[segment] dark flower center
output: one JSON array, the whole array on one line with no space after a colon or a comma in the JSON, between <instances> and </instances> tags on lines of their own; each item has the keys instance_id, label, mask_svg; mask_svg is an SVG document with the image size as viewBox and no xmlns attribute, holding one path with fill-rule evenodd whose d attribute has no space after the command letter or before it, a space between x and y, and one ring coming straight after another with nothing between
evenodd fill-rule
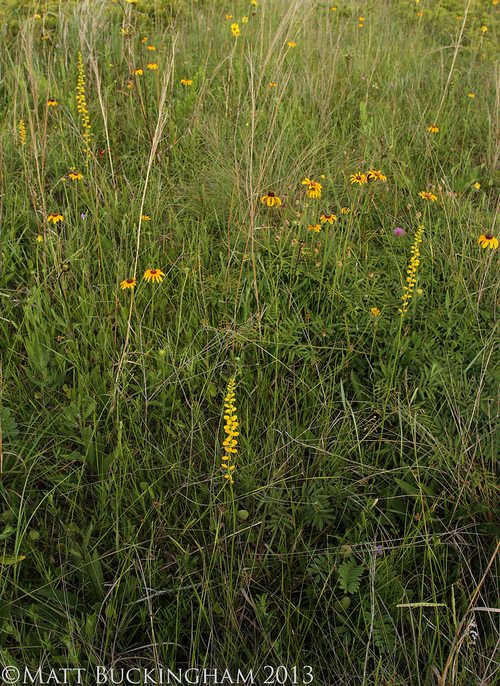
<instances>
[{"instance_id":1,"label":"dark flower center","mask_svg":"<svg viewBox=\"0 0 500 686\"><path fill-rule=\"evenodd\" d=\"M134 282L134 279L133 278L129 278L125 281L130 284Z\"/></svg>"},{"instance_id":2,"label":"dark flower center","mask_svg":"<svg viewBox=\"0 0 500 686\"><path fill-rule=\"evenodd\" d=\"M271 191L268 193L268 197L275 197L275 193Z\"/></svg>"},{"instance_id":3,"label":"dark flower center","mask_svg":"<svg viewBox=\"0 0 500 686\"><path fill-rule=\"evenodd\" d=\"M153 276L154 275L158 272L157 271L156 269L152 269L154 270L150 270L150 272Z\"/></svg>"},{"instance_id":4,"label":"dark flower center","mask_svg":"<svg viewBox=\"0 0 500 686\"><path fill-rule=\"evenodd\" d=\"M489 240L493 239L493 235L491 234L486 234L485 237L488 241Z\"/></svg>"}]
</instances>

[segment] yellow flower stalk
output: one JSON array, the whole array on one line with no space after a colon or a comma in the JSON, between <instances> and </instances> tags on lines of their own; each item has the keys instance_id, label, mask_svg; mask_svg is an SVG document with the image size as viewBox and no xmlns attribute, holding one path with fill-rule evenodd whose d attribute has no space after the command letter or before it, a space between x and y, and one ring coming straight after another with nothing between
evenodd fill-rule
<instances>
[{"instance_id":1,"label":"yellow flower stalk","mask_svg":"<svg viewBox=\"0 0 500 686\"><path fill-rule=\"evenodd\" d=\"M422 241L424 226L419 226L415 236L414 242L411 249L412 256L411 257L407 269L406 284L403 288L403 293L401 297L402 301L402 305L399 311L402 316L406 315L415 287L418 268L420 264L420 253L419 246Z\"/></svg>"},{"instance_id":2,"label":"yellow flower stalk","mask_svg":"<svg viewBox=\"0 0 500 686\"><path fill-rule=\"evenodd\" d=\"M88 166L91 154L90 147L91 137L91 127L89 114L87 105L85 87L85 73L82 55L80 51L78 54L78 65L77 63L78 75L76 93L77 111L79 112L83 128L84 150L86 158L86 165Z\"/></svg>"},{"instance_id":3,"label":"yellow flower stalk","mask_svg":"<svg viewBox=\"0 0 500 686\"><path fill-rule=\"evenodd\" d=\"M27 135L25 123L23 119L22 118L19 122L18 128L19 134L19 140L21 145L25 145L26 143Z\"/></svg>"},{"instance_id":4,"label":"yellow flower stalk","mask_svg":"<svg viewBox=\"0 0 500 686\"><path fill-rule=\"evenodd\" d=\"M222 444L224 452L222 456L222 462L221 467L224 471L223 477L231 484L234 484L233 473L235 466L232 462L238 453L238 442L237 437L239 437L237 411L235 401L235 379L233 376L228 382L226 394L224 402L224 418L225 422L224 429L226 436Z\"/></svg>"}]
</instances>

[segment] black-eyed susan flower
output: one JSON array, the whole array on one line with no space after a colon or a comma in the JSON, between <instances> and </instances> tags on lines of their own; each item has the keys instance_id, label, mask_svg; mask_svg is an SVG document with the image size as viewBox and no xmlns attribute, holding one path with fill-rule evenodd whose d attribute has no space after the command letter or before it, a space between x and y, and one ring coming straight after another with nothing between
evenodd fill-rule
<instances>
[{"instance_id":1,"label":"black-eyed susan flower","mask_svg":"<svg viewBox=\"0 0 500 686\"><path fill-rule=\"evenodd\" d=\"M19 136L19 141L21 145L25 145L26 143L27 135L25 123L23 119L22 118L19 122L18 128Z\"/></svg>"},{"instance_id":2,"label":"black-eyed susan flower","mask_svg":"<svg viewBox=\"0 0 500 686\"><path fill-rule=\"evenodd\" d=\"M147 269L144 273L143 277L145 281L150 282L161 282L165 276L164 272L158 269Z\"/></svg>"},{"instance_id":3,"label":"black-eyed susan flower","mask_svg":"<svg viewBox=\"0 0 500 686\"><path fill-rule=\"evenodd\" d=\"M345 206L343 206L342 208L341 206L340 213L342 215L346 215L350 214L351 210L349 207Z\"/></svg>"},{"instance_id":4,"label":"black-eyed susan flower","mask_svg":"<svg viewBox=\"0 0 500 686\"><path fill-rule=\"evenodd\" d=\"M367 175L364 173L358 172L350 175L350 180L351 184L357 184L362 185L367 183L368 181Z\"/></svg>"},{"instance_id":5,"label":"black-eyed susan flower","mask_svg":"<svg viewBox=\"0 0 500 686\"><path fill-rule=\"evenodd\" d=\"M497 249L499 245L499 242L497 238L491 234L482 234L477 241L478 243L483 249L488 248L492 249Z\"/></svg>"},{"instance_id":6,"label":"black-eyed susan flower","mask_svg":"<svg viewBox=\"0 0 500 686\"><path fill-rule=\"evenodd\" d=\"M430 133L438 133L439 131L439 127L434 124L427 126L427 131Z\"/></svg>"},{"instance_id":7,"label":"black-eyed susan flower","mask_svg":"<svg viewBox=\"0 0 500 686\"><path fill-rule=\"evenodd\" d=\"M381 170L370 169L366 172L366 176L369 181L380 181L385 182L387 181L387 177L383 174Z\"/></svg>"},{"instance_id":8,"label":"black-eyed susan flower","mask_svg":"<svg viewBox=\"0 0 500 686\"><path fill-rule=\"evenodd\" d=\"M231 24L231 32L234 37L240 36L241 32L238 22L237 24L236 22Z\"/></svg>"},{"instance_id":9,"label":"black-eyed susan flower","mask_svg":"<svg viewBox=\"0 0 500 686\"><path fill-rule=\"evenodd\" d=\"M270 81L268 85L269 89L276 88L278 84L274 81Z\"/></svg>"},{"instance_id":10,"label":"black-eyed susan flower","mask_svg":"<svg viewBox=\"0 0 500 686\"><path fill-rule=\"evenodd\" d=\"M238 453L238 445L239 427L235 397L235 388L236 384L234 376L228 382L224 404L224 418L225 422L224 429L226 436L222 444L224 453L221 458L222 462L221 467L224 471L223 477L231 484L234 484L233 474L235 466L232 462Z\"/></svg>"},{"instance_id":11,"label":"black-eyed susan flower","mask_svg":"<svg viewBox=\"0 0 500 686\"><path fill-rule=\"evenodd\" d=\"M150 221L152 217L146 214L142 214L141 216L141 220L144 221Z\"/></svg>"},{"instance_id":12,"label":"black-eyed susan flower","mask_svg":"<svg viewBox=\"0 0 500 686\"><path fill-rule=\"evenodd\" d=\"M420 262L420 253L419 246L422 241L424 226L419 226L415 235L415 238L411 250L411 257L408 264L407 270L406 283L403 287L403 293L401 297L402 303L401 308L398 310L403 317L408 310L410 302L414 292L417 279L417 273Z\"/></svg>"},{"instance_id":13,"label":"black-eyed susan flower","mask_svg":"<svg viewBox=\"0 0 500 686\"><path fill-rule=\"evenodd\" d=\"M269 207L280 207L282 203L281 199L272 191L270 191L261 197L261 203Z\"/></svg>"},{"instance_id":14,"label":"black-eyed susan flower","mask_svg":"<svg viewBox=\"0 0 500 686\"><path fill-rule=\"evenodd\" d=\"M181 85L189 87L190 86L193 84L193 80L192 79L182 78L180 81Z\"/></svg>"},{"instance_id":15,"label":"black-eyed susan flower","mask_svg":"<svg viewBox=\"0 0 500 686\"><path fill-rule=\"evenodd\" d=\"M372 307L371 309L370 307L370 312L373 317L377 317L380 316L381 312L381 310L377 307Z\"/></svg>"},{"instance_id":16,"label":"black-eyed susan flower","mask_svg":"<svg viewBox=\"0 0 500 686\"><path fill-rule=\"evenodd\" d=\"M47 107L57 107L59 103L58 102L57 100L53 98L49 98L47 101Z\"/></svg>"},{"instance_id":17,"label":"black-eyed susan flower","mask_svg":"<svg viewBox=\"0 0 500 686\"><path fill-rule=\"evenodd\" d=\"M338 221L338 217L334 214L326 213L322 213L320 216L320 221L322 224L327 223L332 224Z\"/></svg>"},{"instance_id":18,"label":"black-eyed susan flower","mask_svg":"<svg viewBox=\"0 0 500 686\"><path fill-rule=\"evenodd\" d=\"M319 233L321 230L321 225L319 224L310 224L307 226L307 230L310 231Z\"/></svg>"},{"instance_id":19,"label":"black-eyed susan flower","mask_svg":"<svg viewBox=\"0 0 500 686\"><path fill-rule=\"evenodd\" d=\"M244 24L248 23L249 19L249 17L245 15L246 16L242 16L241 22Z\"/></svg>"},{"instance_id":20,"label":"black-eyed susan flower","mask_svg":"<svg viewBox=\"0 0 500 686\"><path fill-rule=\"evenodd\" d=\"M422 191L418 193L419 197L428 201L435 202L437 201L437 196L431 192L429 191Z\"/></svg>"},{"instance_id":21,"label":"black-eyed susan flower","mask_svg":"<svg viewBox=\"0 0 500 686\"><path fill-rule=\"evenodd\" d=\"M82 173L71 170L68 174L68 178L72 181L78 181L83 179L83 175Z\"/></svg>"},{"instance_id":22,"label":"black-eyed susan flower","mask_svg":"<svg viewBox=\"0 0 500 686\"><path fill-rule=\"evenodd\" d=\"M120 284L120 288L123 290L129 289L133 289L136 285L137 282L135 277L131 277L124 279Z\"/></svg>"},{"instance_id":23,"label":"black-eyed susan flower","mask_svg":"<svg viewBox=\"0 0 500 686\"><path fill-rule=\"evenodd\" d=\"M307 186L306 191L306 195L311 198L320 198L322 191L322 184L316 181L310 179L306 177L301 183Z\"/></svg>"},{"instance_id":24,"label":"black-eyed susan flower","mask_svg":"<svg viewBox=\"0 0 500 686\"><path fill-rule=\"evenodd\" d=\"M141 68L136 68L132 71L132 75L134 75L139 76L144 74L144 70Z\"/></svg>"},{"instance_id":25,"label":"black-eyed susan flower","mask_svg":"<svg viewBox=\"0 0 500 686\"><path fill-rule=\"evenodd\" d=\"M153 71L157 71L159 68L158 64L156 62L152 62L147 64L147 69Z\"/></svg>"},{"instance_id":26,"label":"black-eyed susan flower","mask_svg":"<svg viewBox=\"0 0 500 686\"><path fill-rule=\"evenodd\" d=\"M147 45L147 50L150 51L155 51L156 49L154 45Z\"/></svg>"},{"instance_id":27,"label":"black-eyed susan flower","mask_svg":"<svg viewBox=\"0 0 500 686\"><path fill-rule=\"evenodd\" d=\"M288 41L287 44L288 47L293 49L297 47L297 43L294 41Z\"/></svg>"},{"instance_id":28,"label":"black-eyed susan flower","mask_svg":"<svg viewBox=\"0 0 500 686\"><path fill-rule=\"evenodd\" d=\"M59 213L52 213L47 216L47 221L50 223L56 224L63 221L64 219L63 215Z\"/></svg>"},{"instance_id":29,"label":"black-eyed susan flower","mask_svg":"<svg viewBox=\"0 0 500 686\"><path fill-rule=\"evenodd\" d=\"M226 20L231 20L233 19L233 15L231 14L226 14L225 17Z\"/></svg>"}]
</instances>

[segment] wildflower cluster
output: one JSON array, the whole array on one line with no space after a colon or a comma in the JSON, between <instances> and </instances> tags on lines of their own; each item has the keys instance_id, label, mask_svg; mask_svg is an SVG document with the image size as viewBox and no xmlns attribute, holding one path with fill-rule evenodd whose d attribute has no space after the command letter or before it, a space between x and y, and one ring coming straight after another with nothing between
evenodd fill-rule
<instances>
[{"instance_id":1,"label":"wildflower cluster","mask_svg":"<svg viewBox=\"0 0 500 686\"><path fill-rule=\"evenodd\" d=\"M306 186L306 195L311 198L320 198L322 191L322 184L316 181L312 180L306 177L301 183Z\"/></svg>"},{"instance_id":2,"label":"wildflower cluster","mask_svg":"<svg viewBox=\"0 0 500 686\"><path fill-rule=\"evenodd\" d=\"M404 292L401 297L402 301L402 305L399 311L403 317L408 310L410 301L413 295L416 283L417 270L420 264L420 253L419 246L422 241L422 238L424 230L424 226L419 226L411 249L412 256L411 256L407 270L406 284L403 288Z\"/></svg>"},{"instance_id":3,"label":"wildflower cluster","mask_svg":"<svg viewBox=\"0 0 500 686\"><path fill-rule=\"evenodd\" d=\"M25 145L26 144L27 134L24 120L22 118L19 122L18 128L19 134L19 140L21 145Z\"/></svg>"},{"instance_id":4,"label":"wildflower cluster","mask_svg":"<svg viewBox=\"0 0 500 686\"><path fill-rule=\"evenodd\" d=\"M78 75L76 91L77 110L80 114L83 129L84 147L84 152L86 156L86 164L88 165L91 153L90 149L91 133L90 134L91 127L85 92L85 74L83 60L81 52L78 52Z\"/></svg>"},{"instance_id":5,"label":"wildflower cluster","mask_svg":"<svg viewBox=\"0 0 500 686\"><path fill-rule=\"evenodd\" d=\"M381 170L370 169L365 172L357 172L350 175L350 180L351 184L356 184L363 185L371 181L378 181L387 182L387 177L383 174Z\"/></svg>"},{"instance_id":6,"label":"wildflower cluster","mask_svg":"<svg viewBox=\"0 0 500 686\"><path fill-rule=\"evenodd\" d=\"M224 417L225 422L224 429L226 436L223 442L224 455L222 455L222 462L221 467L225 472L223 476L232 484L234 483L232 474L236 466L230 463L238 453L238 442L237 437L239 436L238 425L235 402L235 379L233 376L228 383L224 405L225 412Z\"/></svg>"}]
</instances>

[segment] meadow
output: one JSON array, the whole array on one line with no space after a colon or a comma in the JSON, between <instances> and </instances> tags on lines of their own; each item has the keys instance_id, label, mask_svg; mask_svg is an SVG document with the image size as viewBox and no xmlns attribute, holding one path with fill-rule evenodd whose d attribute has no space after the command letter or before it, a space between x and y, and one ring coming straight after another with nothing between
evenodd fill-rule
<instances>
[{"instance_id":1,"label":"meadow","mask_svg":"<svg viewBox=\"0 0 500 686\"><path fill-rule=\"evenodd\" d=\"M498 242L500 130L499 1L489 0L3 0L0 17L0 669L122 668L254 671L255 683L398 686L493 686L499 680L498 405Z\"/></svg>"}]
</instances>

